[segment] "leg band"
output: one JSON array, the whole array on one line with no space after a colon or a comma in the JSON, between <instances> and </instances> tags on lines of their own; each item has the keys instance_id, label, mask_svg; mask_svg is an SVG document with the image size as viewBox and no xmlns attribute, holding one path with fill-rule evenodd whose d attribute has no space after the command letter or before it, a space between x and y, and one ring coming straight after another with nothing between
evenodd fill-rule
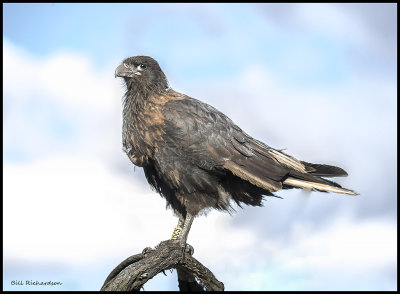
<instances>
[{"instance_id":1,"label":"leg band","mask_svg":"<svg viewBox=\"0 0 400 294\"><path fill-rule=\"evenodd\" d=\"M174 231L171 238L172 240L176 240L179 239L180 235L182 231L182 228L180 227L176 227L174 230Z\"/></svg>"}]
</instances>

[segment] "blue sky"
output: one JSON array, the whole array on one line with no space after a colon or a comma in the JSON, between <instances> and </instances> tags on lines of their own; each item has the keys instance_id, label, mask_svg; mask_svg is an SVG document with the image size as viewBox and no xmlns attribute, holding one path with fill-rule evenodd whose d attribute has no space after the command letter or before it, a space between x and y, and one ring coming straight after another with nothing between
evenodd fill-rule
<instances>
[{"instance_id":1,"label":"blue sky","mask_svg":"<svg viewBox=\"0 0 400 294\"><path fill-rule=\"evenodd\" d=\"M316 30L315 34L310 34L300 28L293 31L278 26L264 16L260 8L241 4L185 4L181 5L159 4L29 4L20 5L5 4L4 33L10 40L22 45L38 56L45 56L61 48L79 51L90 56L96 65L104 65L110 62L110 51L115 56L128 56L132 51L155 56L162 60L172 58L181 60L177 68L185 77L197 79L197 75L223 75L228 77L240 71L247 63L252 62L267 66L300 83L316 81L333 83L338 78L344 79L347 72L344 46L323 33ZM307 79L303 78L303 74L285 63L282 68L282 60L287 58L287 54L304 55L303 59L296 61L302 64L302 71L317 57L323 64L308 71ZM319 55L312 57L310 51ZM217 54L221 49L226 54Z\"/></svg>"},{"instance_id":2,"label":"blue sky","mask_svg":"<svg viewBox=\"0 0 400 294\"><path fill-rule=\"evenodd\" d=\"M4 290L39 290L10 284L14 280L45 280L62 281L63 285L50 290L98 290L111 269L125 258L170 237L176 220L161 198L148 187L141 169L133 167L121 150L121 101L124 90L121 80L113 77L115 67L127 56L149 55L157 60L166 74L172 88L208 103L222 111L252 136L305 161L338 165L346 169L350 177L338 179L339 183L360 193L356 198L318 193L306 194L297 190L278 192L284 199L268 199L262 208L246 208L231 216L217 212L196 219L188 240L195 249L195 256L211 269L229 290L395 290L397 283L397 126L397 4L50 4L9 4L3 4L3 99L4 263ZM150 280L145 289L178 289L174 274Z\"/></svg>"}]
</instances>

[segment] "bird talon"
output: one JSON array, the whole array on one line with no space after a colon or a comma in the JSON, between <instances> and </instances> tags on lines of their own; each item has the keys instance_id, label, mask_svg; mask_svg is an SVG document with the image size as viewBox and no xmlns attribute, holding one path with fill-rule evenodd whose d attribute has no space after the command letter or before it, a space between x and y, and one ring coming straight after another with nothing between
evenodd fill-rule
<instances>
[{"instance_id":1,"label":"bird talon","mask_svg":"<svg viewBox=\"0 0 400 294\"><path fill-rule=\"evenodd\" d=\"M150 247L147 247L143 249L142 253L143 257L147 257L145 256L152 251L154 250Z\"/></svg>"},{"instance_id":2,"label":"bird talon","mask_svg":"<svg viewBox=\"0 0 400 294\"><path fill-rule=\"evenodd\" d=\"M185 253L188 253L191 257L194 253L194 249L191 245L186 243L185 249Z\"/></svg>"},{"instance_id":3,"label":"bird talon","mask_svg":"<svg viewBox=\"0 0 400 294\"><path fill-rule=\"evenodd\" d=\"M181 249L182 259L182 263L184 262L185 258L185 252L186 246L185 246L186 244L185 243L181 243L180 245Z\"/></svg>"},{"instance_id":4,"label":"bird talon","mask_svg":"<svg viewBox=\"0 0 400 294\"><path fill-rule=\"evenodd\" d=\"M194 248L189 244L185 243L181 243L180 245L181 247L182 257L182 261L183 263L185 259L185 255L188 254L191 256L192 256L194 252Z\"/></svg>"}]
</instances>

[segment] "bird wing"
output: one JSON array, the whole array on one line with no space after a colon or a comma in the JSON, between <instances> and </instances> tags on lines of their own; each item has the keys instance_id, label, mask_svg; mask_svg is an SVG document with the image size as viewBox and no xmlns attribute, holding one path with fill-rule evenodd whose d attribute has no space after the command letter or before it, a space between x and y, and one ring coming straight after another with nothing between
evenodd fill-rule
<instances>
[{"instance_id":1,"label":"bird wing","mask_svg":"<svg viewBox=\"0 0 400 294\"><path fill-rule=\"evenodd\" d=\"M236 125L225 115L210 105L186 96L185 99L170 101L163 106L163 113L165 124L165 143L182 151L180 157L185 157L200 168L212 171L222 170L229 171L235 175L261 188L271 192L282 189L282 181L289 173L290 169L304 171L305 167L301 162L250 137Z\"/></svg>"},{"instance_id":2,"label":"bird wing","mask_svg":"<svg viewBox=\"0 0 400 294\"><path fill-rule=\"evenodd\" d=\"M252 184L269 192L277 191L283 188L295 187L355 195L354 191L343 189L339 184L319 177L347 176L347 174L343 169L334 166L319 164L313 164L298 160L280 150L275 149L251 137L242 130L225 115L213 107L196 99L183 95L184 99L169 101L163 107L166 138L165 142L171 148L177 149L180 157L186 159L200 168L212 172L223 170L228 171L240 178Z\"/></svg>"}]
</instances>

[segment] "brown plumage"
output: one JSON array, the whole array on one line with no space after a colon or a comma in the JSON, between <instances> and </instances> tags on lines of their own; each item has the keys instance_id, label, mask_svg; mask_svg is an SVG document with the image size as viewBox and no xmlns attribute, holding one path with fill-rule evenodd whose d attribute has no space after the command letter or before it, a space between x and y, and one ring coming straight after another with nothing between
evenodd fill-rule
<instances>
[{"instance_id":1,"label":"brown plumage","mask_svg":"<svg viewBox=\"0 0 400 294\"><path fill-rule=\"evenodd\" d=\"M138 56L125 59L116 69L115 76L124 78L127 88L124 98L123 121L123 143L124 149L132 163L143 168L146 177L151 186L165 198L168 204L179 217L178 232L174 237L185 243L193 218L200 213L212 209L231 211L232 203L260 206L264 196L274 196L273 192L283 189L298 188L355 195L356 193L322 177L348 176L346 172L338 167L320 164L314 164L298 160L251 137L238 127L225 115L211 106L169 88L166 77L155 60L146 56Z\"/></svg>"}]
</instances>

